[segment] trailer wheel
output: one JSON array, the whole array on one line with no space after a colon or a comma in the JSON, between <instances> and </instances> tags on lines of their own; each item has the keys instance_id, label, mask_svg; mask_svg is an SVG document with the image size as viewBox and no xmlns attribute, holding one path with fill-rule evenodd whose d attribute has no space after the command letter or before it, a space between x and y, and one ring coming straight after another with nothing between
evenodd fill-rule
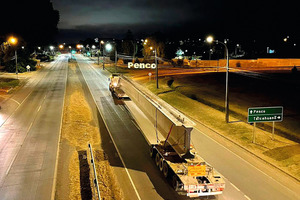
<instances>
[{"instance_id":1,"label":"trailer wheel","mask_svg":"<svg viewBox=\"0 0 300 200\"><path fill-rule=\"evenodd\" d=\"M150 157L153 158L155 157L153 156L155 156L153 147L151 147L150 150Z\"/></svg>"},{"instance_id":2,"label":"trailer wheel","mask_svg":"<svg viewBox=\"0 0 300 200\"><path fill-rule=\"evenodd\" d=\"M162 171L163 171L163 166L164 162L163 158L160 158L159 163L159 170Z\"/></svg>"},{"instance_id":3,"label":"trailer wheel","mask_svg":"<svg viewBox=\"0 0 300 200\"><path fill-rule=\"evenodd\" d=\"M179 181L177 177L177 175L173 175L172 182L172 186L175 191L179 191Z\"/></svg>"},{"instance_id":4,"label":"trailer wheel","mask_svg":"<svg viewBox=\"0 0 300 200\"><path fill-rule=\"evenodd\" d=\"M163 170L162 171L165 178L167 178L169 174L169 167L166 162L163 162Z\"/></svg>"},{"instance_id":5,"label":"trailer wheel","mask_svg":"<svg viewBox=\"0 0 300 200\"><path fill-rule=\"evenodd\" d=\"M160 160L160 156L158 152L155 157L155 162L157 167L159 167Z\"/></svg>"}]
</instances>

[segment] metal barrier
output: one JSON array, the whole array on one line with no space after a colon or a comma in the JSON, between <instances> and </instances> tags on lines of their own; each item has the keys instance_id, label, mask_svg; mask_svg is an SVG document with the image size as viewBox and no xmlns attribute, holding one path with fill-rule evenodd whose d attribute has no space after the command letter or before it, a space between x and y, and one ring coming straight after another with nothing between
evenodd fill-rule
<instances>
[{"instance_id":1,"label":"metal barrier","mask_svg":"<svg viewBox=\"0 0 300 200\"><path fill-rule=\"evenodd\" d=\"M98 200L101 200L101 197L98 183L96 169L94 161L94 158L91 144L88 144L88 146L90 150L91 158L91 162L93 167L94 177L94 182L93 180L94 186L94 196L95 194L95 187L97 190L98 196Z\"/></svg>"}]
</instances>

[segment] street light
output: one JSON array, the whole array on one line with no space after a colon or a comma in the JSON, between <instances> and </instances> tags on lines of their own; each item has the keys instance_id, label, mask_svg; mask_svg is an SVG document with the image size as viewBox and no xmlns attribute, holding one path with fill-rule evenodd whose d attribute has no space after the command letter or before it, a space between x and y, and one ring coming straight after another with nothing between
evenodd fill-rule
<instances>
[{"instance_id":1,"label":"street light","mask_svg":"<svg viewBox=\"0 0 300 200\"><path fill-rule=\"evenodd\" d=\"M226 44L217 40L216 39L216 44L220 43L221 44L225 47L226 55L226 84L225 101L225 120L227 124L229 121L229 103L228 92L229 92L228 88L228 84L229 68L229 59L228 48ZM214 40L212 36L208 36L206 39L206 42L210 43L214 42Z\"/></svg>"},{"instance_id":2,"label":"street light","mask_svg":"<svg viewBox=\"0 0 300 200\"><path fill-rule=\"evenodd\" d=\"M114 47L115 49L115 72L117 72L117 54L116 43ZM113 48L113 46L109 43L108 42L105 46L105 48L109 53Z\"/></svg>"},{"instance_id":3,"label":"street light","mask_svg":"<svg viewBox=\"0 0 300 200\"><path fill-rule=\"evenodd\" d=\"M155 57L156 72L156 88L159 89L158 74L158 68L157 55L157 51L155 47L155 50L151 45L150 50L153 50L154 49Z\"/></svg>"},{"instance_id":4,"label":"street light","mask_svg":"<svg viewBox=\"0 0 300 200\"><path fill-rule=\"evenodd\" d=\"M18 41L19 40L15 37L11 36L10 38L9 36L8 42L9 44L14 46L17 45ZM18 80L18 76L17 61L17 50L15 47L15 54L16 68L16 72L17 78Z\"/></svg>"}]
</instances>

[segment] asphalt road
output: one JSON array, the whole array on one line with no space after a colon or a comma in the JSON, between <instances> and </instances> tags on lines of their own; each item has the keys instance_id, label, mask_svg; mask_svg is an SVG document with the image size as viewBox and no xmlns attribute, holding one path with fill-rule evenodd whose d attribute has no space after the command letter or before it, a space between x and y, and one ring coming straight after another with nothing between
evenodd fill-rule
<instances>
[{"instance_id":1,"label":"asphalt road","mask_svg":"<svg viewBox=\"0 0 300 200\"><path fill-rule=\"evenodd\" d=\"M51 199L54 194L54 189L56 169L58 146L62 115L67 73L67 56L60 56L55 62L51 64L43 70L36 76L32 77L30 81L20 90L16 92L13 97L17 105L16 109L12 112L8 114L4 113L3 123L0 128L0 200L19 199L26 199L30 200L35 199Z\"/></svg>"},{"instance_id":2,"label":"asphalt road","mask_svg":"<svg viewBox=\"0 0 300 200\"><path fill-rule=\"evenodd\" d=\"M132 190L132 198L141 199L185 199L174 193L168 183L164 180L148 155L148 144L135 124L130 115L122 105L116 105L108 89L107 72L100 69L96 69L89 65L87 59L79 55L77 57L80 68L103 118L109 130L127 172L122 175L129 176L129 181L123 183L128 186L127 191ZM264 164L249 160L242 158L228 147L209 137L200 130L195 129L192 134L192 142L195 147L201 156L225 176L226 182L226 188L224 194L217 197L210 197L217 199L244 199L263 200L268 199L289 200L299 199L298 185L290 187L285 184L300 184L294 181L281 182L282 178L277 180L269 174L263 171L269 168ZM146 124L146 118L141 122ZM236 150L236 146L231 148Z\"/></svg>"},{"instance_id":3,"label":"asphalt road","mask_svg":"<svg viewBox=\"0 0 300 200\"><path fill-rule=\"evenodd\" d=\"M85 79L102 117L106 125L112 139L116 147L123 166L115 166L123 168L122 171L117 172L117 177L125 194L125 198L133 200L136 199L149 200L170 199L187 199L179 195L171 188L168 182L164 179L152 160L149 155L149 146L139 129L137 128L128 112L123 105L116 104L108 88L107 72L100 69L95 69L89 64L87 59L80 55L76 55L77 61L80 69Z\"/></svg>"}]
</instances>

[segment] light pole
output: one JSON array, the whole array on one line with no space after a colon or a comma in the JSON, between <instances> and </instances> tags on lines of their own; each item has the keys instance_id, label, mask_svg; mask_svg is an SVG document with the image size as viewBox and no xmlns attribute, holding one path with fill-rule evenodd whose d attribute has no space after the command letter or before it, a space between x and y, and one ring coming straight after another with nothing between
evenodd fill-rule
<instances>
[{"instance_id":1,"label":"light pole","mask_svg":"<svg viewBox=\"0 0 300 200\"><path fill-rule=\"evenodd\" d=\"M217 40L216 39L216 44L221 44L225 47L226 57L226 80L225 103L225 120L227 124L229 121L229 99L228 95L229 91L228 85L229 71L229 57L228 48L226 44ZM210 43L214 42L214 40L212 36L208 36L206 40L209 44Z\"/></svg>"},{"instance_id":2,"label":"light pole","mask_svg":"<svg viewBox=\"0 0 300 200\"><path fill-rule=\"evenodd\" d=\"M111 51L113 47L112 46L110 43L107 43L105 46L105 50L109 52ZM103 71L104 69L104 61L103 63ZM103 49L103 53L104 55L104 51Z\"/></svg>"},{"instance_id":3,"label":"light pole","mask_svg":"<svg viewBox=\"0 0 300 200\"><path fill-rule=\"evenodd\" d=\"M115 62L114 60L115 66L115 72L117 72L117 53L116 44L114 45L115 53ZM112 50L113 46L109 43L108 42L105 46L105 49L109 52Z\"/></svg>"},{"instance_id":4,"label":"light pole","mask_svg":"<svg viewBox=\"0 0 300 200\"><path fill-rule=\"evenodd\" d=\"M156 88L159 89L158 74L158 68L157 55L157 51L155 47L154 51L155 55L155 59L156 71ZM153 50L153 47L150 47L151 50Z\"/></svg>"},{"instance_id":5,"label":"light pole","mask_svg":"<svg viewBox=\"0 0 300 200\"><path fill-rule=\"evenodd\" d=\"M14 46L16 45L18 41L17 38L16 38L12 36L8 39L8 43L11 45L15 45ZM15 48L15 59L16 63L15 61L16 65L16 72L17 78L18 80L18 76L17 61L17 48Z\"/></svg>"}]
</instances>

